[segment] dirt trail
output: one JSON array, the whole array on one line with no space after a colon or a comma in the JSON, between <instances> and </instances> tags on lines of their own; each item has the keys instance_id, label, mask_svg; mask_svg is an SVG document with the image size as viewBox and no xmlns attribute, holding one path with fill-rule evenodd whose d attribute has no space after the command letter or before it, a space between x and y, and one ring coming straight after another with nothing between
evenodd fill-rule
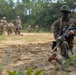
<instances>
[{"instance_id":1,"label":"dirt trail","mask_svg":"<svg viewBox=\"0 0 76 75\"><path fill-rule=\"evenodd\" d=\"M76 73L75 71L76 69L72 70L74 72L69 72L58 70L57 71L55 65L57 64L54 62L50 63L49 61L48 63L48 58L51 54L51 50L50 52L51 48L52 40L54 40L53 35L54 34L46 33L39 33L41 34L37 33L23 33L23 36L9 36L5 35L7 40L6 41L2 41L0 44L0 59L2 63L2 65L4 64L2 73L3 71L3 74L1 75L6 75L6 71L7 69L10 70L14 70L12 71L17 70L25 70L25 71L29 69L29 68L33 68L33 70L36 70L38 67L39 71L40 69L44 69L44 72L43 70L42 75L75 75ZM35 38L37 39L29 42L29 41L28 39L32 38L30 39L35 39ZM25 38L28 42L27 42L23 39ZM28 37L29 37L27 40L26 38ZM14 37L15 39L15 40L13 39ZM18 40L16 39L17 37L18 39ZM75 47L74 48L75 50Z\"/></svg>"}]
</instances>

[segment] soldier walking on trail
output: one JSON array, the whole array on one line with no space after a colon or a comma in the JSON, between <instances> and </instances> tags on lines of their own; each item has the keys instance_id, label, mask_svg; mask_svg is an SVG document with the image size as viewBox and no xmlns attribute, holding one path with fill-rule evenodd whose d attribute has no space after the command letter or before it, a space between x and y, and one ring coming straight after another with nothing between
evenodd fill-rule
<instances>
[{"instance_id":1,"label":"soldier walking on trail","mask_svg":"<svg viewBox=\"0 0 76 75\"><path fill-rule=\"evenodd\" d=\"M3 33L3 20L0 20L0 35L4 34Z\"/></svg>"},{"instance_id":2,"label":"soldier walking on trail","mask_svg":"<svg viewBox=\"0 0 76 75\"><path fill-rule=\"evenodd\" d=\"M11 21L10 24L9 22L6 28L7 34L9 35L13 33L14 29L14 25Z\"/></svg>"},{"instance_id":3,"label":"soldier walking on trail","mask_svg":"<svg viewBox=\"0 0 76 75\"><path fill-rule=\"evenodd\" d=\"M21 21L20 16L17 16L16 20L15 21L15 33L16 35L20 35L21 33L22 27L21 23L22 25Z\"/></svg>"},{"instance_id":4,"label":"soldier walking on trail","mask_svg":"<svg viewBox=\"0 0 76 75\"><path fill-rule=\"evenodd\" d=\"M30 24L27 28L27 31L30 32L32 31L32 28Z\"/></svg>"},{"instance_id":5,"label":"soldier walking on trail","mask_svg":"<svg viewBox=\"0 0 76 75\"><path fill-rule=\"evenodd\" d=\"M50 28L52 34L53 32L53 30L54 26L52 25Z\"/></svg>"},{"instance_id":6,"label":"soldier walking on trail","mask_svg":"<svg viewBox=\"0 0 76 75\"><path fill-rule=\"evenodd\" d=\"M35 28L36 32L39 32L39 25L36 25Z\"/></svg>"},{"instance_id":7,"label":"soldier walking on trail","mask_svg":"<svg viewBox=\"0 0 76 75\"><path fill-rule=\"evenodd\" d=\"M6 27L7 24L6 17L3 17L3 22Z\"/></svg>"},{"instance_id":8,"label":"soldier walking on trail","mask_svg":"<svg viewBox=\"0 0 76 75\"><path fill-rule=\"evenodd\" d=\"M73 53L73 44L74 36L76 33L76 23L75 19L71 18L70 19L70 14L71 12L69 6L65 5L61 6L61 8L59 12L61 12L62 16L61 18L57 20L53 23L54 29L54 37L56 41L57 44L58 40L60 40L60 42L59 46L58 46L60 50L60 54L61 58L59 57L58 56L56 52L54 51L52 55L48 60L51 61L51 60L55 60L60 63L63 62L64 58L65 59L71 58L70 57ZM62 46L64 42L67 42L69 46L69 52L67 52L68 56L66 56L66 53L63 49L62 51ZM64 37L63 41L61 41L61 37L67 30L72 24L73 29L69 30L68 34L69 35ZM64 47L64 46L63 45L63 47ZM61 61L60 62L60 60L61 60Z\"/></svg>"},{"instance_id":9,"label":"soldier walking on trail","mask_svg":"<svg viewBox=\"0 0 76 75\"><path fill-rule=\"evenodd\" d=\"M6 17L3 17L3 31L7 30L6 29L7 24L8 24L6 20Z\"/></svg>"}]
</instances>

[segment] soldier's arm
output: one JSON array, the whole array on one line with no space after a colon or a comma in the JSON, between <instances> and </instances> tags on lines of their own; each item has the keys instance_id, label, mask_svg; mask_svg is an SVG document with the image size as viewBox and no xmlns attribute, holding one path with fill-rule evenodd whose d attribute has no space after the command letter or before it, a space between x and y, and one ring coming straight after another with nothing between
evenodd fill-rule
<instances>
[{"instance_id":1,"label":"soldier's arm","mask_svg":"<svg viewBox=\"0 0 76 75\"><path fill-rule=\"evenodd\" d=\"M75 19L74 25L74 29L73 29L75 37L76 35L76 21Z\"/></svg>"},{"instance_id":2,"label":"soldier's arm","mask_svg":"<svg viewBox=\"0 0 76 75\"><path fill-rule=\"evenodd\" d=\"M21 18L19 21L19 24L22 24Z\"/></svg>"},{"instance_id":3,"label":"soldier's arm","mask_svg":"<svg viewBox=\"0 0 76 75\"><path fill-rule=\"evenodd\" d=\"M53 23L54 27L54 37L56 41L57 39L60 35L60 31L59 20L58 20Z\"/></svg>"},{"instance_id":4,"label":"soldier's arm","mask_svg":"<svg viewBox=\"0 0 76 75\"><path fill-rule=\"evenodd\" d=\"M71 35L76 35L76 20L74 18L70 18L70 25L72 26L71 29L70 29L68 34Z\"/></svg>"}]
</instances>

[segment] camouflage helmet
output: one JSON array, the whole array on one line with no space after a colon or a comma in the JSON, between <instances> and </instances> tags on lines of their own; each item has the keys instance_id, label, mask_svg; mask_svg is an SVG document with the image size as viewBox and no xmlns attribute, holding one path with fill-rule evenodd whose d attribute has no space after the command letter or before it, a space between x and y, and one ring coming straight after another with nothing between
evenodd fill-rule
<instances>
[{"instance_id":1,"label":"camouflage helmet","mask_svg":"<svg viewBox=\"0 0 76 75\"><path fill-rule=\"evenodd\" d=\"M20 18L20 16L17 16L17 18Z\"/></svg>"},{"instance_id":2,"label":"camouflage helmet","mask_svg":"<svg viewBox=\"0 0 76 75\"><path fill-rule=\"evenodd\" d=\"M3 17L3 19L6 19L6 17Z\"/></svg>"},{"instance_id":3,"label":"camouflage helmet","mask_svg":"<svg viewBox=\"0 0 76 75\"><path fill-rule=\"evenodd\" d=\"M31 27L31 25L30 25L27 27Z\"/></svg>"},{"instance_id":4,"label":"camouflage helmet","mask_svg":"<svg viewBox=\"0 0 76 75\"><path fill-rule=\"evenodd\" d=\"M63 5L62 7L61 5L60 12L67 11L69 14L71 12L69 6L67 5Z\"/></svg>"}]
</instances>

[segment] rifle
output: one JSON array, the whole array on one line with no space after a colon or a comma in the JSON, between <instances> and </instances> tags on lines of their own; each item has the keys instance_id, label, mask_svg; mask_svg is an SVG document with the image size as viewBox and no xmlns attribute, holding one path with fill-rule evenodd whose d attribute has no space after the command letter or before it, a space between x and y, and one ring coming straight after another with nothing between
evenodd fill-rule
<instances>
[{"instance_id":1,"label":"rifle","mask_svg":"<svg viewBox=\"0 0 76 75\"><path fill-rule=\"evenodd\" d=\"M68 34L69 30L73 30L74 29L72 25L70 25L68 29L66 31L61 37L62 38L58 39L58 41L54 47L52 48L52 52L56 51L58 46L59 45L62 40L63 42L63 40L65 37L66 35L68 38L69 35ZM54 42L55 42L55 41L54 40ZM53 46L53 45L52 44L52 46Z\"/></svg>"}]
</instances>

